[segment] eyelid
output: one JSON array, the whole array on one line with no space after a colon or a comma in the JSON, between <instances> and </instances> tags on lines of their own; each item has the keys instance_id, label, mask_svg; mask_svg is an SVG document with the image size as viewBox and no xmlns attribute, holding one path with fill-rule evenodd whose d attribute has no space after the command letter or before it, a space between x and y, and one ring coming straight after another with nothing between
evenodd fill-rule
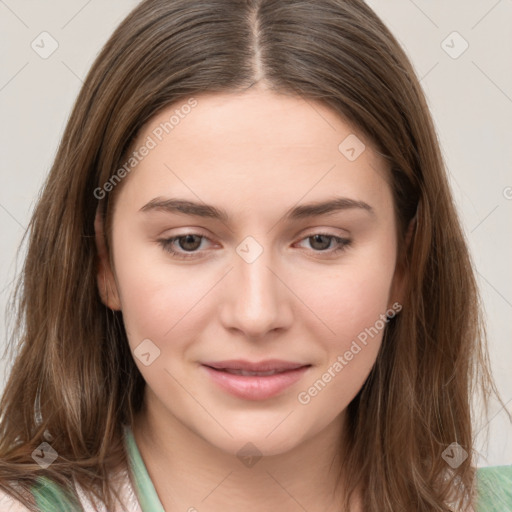
<instances>
[{"instance_id":1,"label":"eyelid","mask_svg":"<svg viewBox=\"0 0 512 512\"><path fill-rule=\"evenodd\" d=\"M307 230L303 233L299 235L301 239L318 234L323 234L327 236L330 236L342 238L350 238L350 234L348 230L344 230L340 228L326 227L314 227L316 228L311 228ZM336 229L338 232L336 233Z\"/></svg>"}]
</instances>

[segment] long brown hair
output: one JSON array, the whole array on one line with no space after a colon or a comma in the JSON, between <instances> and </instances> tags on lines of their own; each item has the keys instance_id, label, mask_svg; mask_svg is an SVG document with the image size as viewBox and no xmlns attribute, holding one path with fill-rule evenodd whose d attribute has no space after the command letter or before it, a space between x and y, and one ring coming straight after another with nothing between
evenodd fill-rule
<instances>
[{"instance_id":1,"label":"long brown hair","mask_svg":"<svg viewBox=\"0 0 512 512\"><path fill-rule=\"evenodd\" d=\"M425 98L409 60L389 30L363 0L146 0L136 7L113 33L94 63L77 98L52 167L27 230L27 256L13 296L16 318L10 346L16 357L0 403L0 487L31 507L28 488L42 475L72 490L73 476L87 490L102 499L110 510L114 505L108 471L126 462L122 439L122 424L131 424L142 403L145 383L132 358L120 312L108 309L100 299L96 280L98 263L94 224L97 208L108 225L114 195L94 193L118 171L142 126L163 108L209 92L240 92L259 82L277 93L292 94L326 105L360 130L389 164L399 235L400 262L409 277L402 312L387 325L381 349L368 379L348 407L344 462L347 491L364 486L364 512L447 511L447 497L457 483L458 499L471 499L474 488L474 439L471 398L480 391L486 407L491 393L499 396L490 374L485 334L471 259L449 188L439 145ZM35 463L30 454L47 438L59 456L46 470ZM457 468L448 472L442 452L455 441L471 455ZM414 222L409 247L403 241L411 218Z\"/></svg>"}]
</instances>

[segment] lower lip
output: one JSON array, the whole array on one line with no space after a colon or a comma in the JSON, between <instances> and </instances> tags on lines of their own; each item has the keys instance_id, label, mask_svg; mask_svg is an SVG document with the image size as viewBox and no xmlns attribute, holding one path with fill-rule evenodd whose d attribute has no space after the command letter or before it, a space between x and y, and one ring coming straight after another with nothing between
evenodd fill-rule
<instances>
[{"instance_id":1,"label":"lower lip","mask_svg":"<svg viewBox=\"0 0 512 512\"><path fill-rule=\"evenodd\" d=\"M302 377L309 368L308 366L271 375L265 376L246 376L233 374L222 371L216 370L208 366L202 365L208 373L211 379L220 387L226 391L239 398L250 400L264 400L270 398L279 394L302 378Z\"/></svg>"}]
</instances>

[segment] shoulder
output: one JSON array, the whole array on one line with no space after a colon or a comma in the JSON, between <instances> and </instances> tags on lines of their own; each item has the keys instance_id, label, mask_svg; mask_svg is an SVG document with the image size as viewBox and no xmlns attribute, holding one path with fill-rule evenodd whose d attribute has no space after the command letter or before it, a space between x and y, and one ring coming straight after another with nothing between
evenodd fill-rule
<instances>
[{"instance_id":1,"label":"shoulder","mask_svg":"<svg viewBox=\"0 0 512 512\"><path fill-rule=\"evenodd\" d=\"M477 469L477 491L478 493L475 512L501 512L512 511L512 464L505 466L482 467Z\"/></svg>"},{"instance_id":2,"label":"shoulder","mask_svg":"<svg viewBox=\"0 0 512 512\"><path fill-rule=\"evenodd\" d=\"M30 487L30 490L36 510L56 512L63 512L71 510L79 510L78 505L78 501L72 497L69 493L54 482L45 477L41 477ZM0 512L31 512L31 510L9 494L6 490L0 488Z\"/></svg>"},{"instance_id":3,"label":"shoulder","mask_svg":"<svg viewBox=\"0 0 512 512\"><path fill-rule=\"evenodd\" d=\"M30 512L30 510L19 502L19 501L14 498L1 489L0 490L0 510L3 512Z\"/></svg>"}]
</instances>

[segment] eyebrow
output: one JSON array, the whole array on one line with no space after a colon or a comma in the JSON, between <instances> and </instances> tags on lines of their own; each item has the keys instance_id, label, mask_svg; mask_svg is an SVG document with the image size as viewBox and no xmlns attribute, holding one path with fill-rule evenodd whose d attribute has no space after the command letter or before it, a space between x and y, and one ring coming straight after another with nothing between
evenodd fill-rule
<instances>
[{"instance_id":1,"label":"eyebrow","mask_svg":"<svg viewBox=\"0 0 512 512\"><path fill-rule=\"evenodd\" d=\"M177 198L168 198L156 197L143 206L140 210L141 212L162 211L170 213L181 213L189 215L220 220L226 223L229 223L229 215L225 210L217 208L215 206ZM345 197L337 197L326 201L303 204L290 209L283 216L285 220L298 220L306 218L334 213L338 211L354 209L361 209L375 216L375 211L370 205L365 202Z\"/></svg>"}]
</instances>

